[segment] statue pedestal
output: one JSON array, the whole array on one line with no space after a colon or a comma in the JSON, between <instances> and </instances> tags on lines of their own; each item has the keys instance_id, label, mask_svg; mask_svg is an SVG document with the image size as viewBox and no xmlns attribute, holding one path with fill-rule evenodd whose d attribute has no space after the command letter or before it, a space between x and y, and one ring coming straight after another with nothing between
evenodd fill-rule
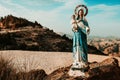
<instances>
[{"instance_id":1,"label":"statue pedestal","mask_svg":"<svg viewBox=\"0 0 120 80\"><path fill-rule=\"evenodd\" d=\"M85 74L84 70L75 70L71 68L68 73L70 77L71 76L75 77L80 76L85 77Z\"/></svg>"},{"instance_id":2,"label":"statue pedestal","mask_svg":"<svg viewBox=\"0 0 120 80\"><path fill-rule=\"evenodd\" d=\"M88 70L89 67L85 67L85 64L81 62L77 62L73 63L73 64L70 69L68 73L70 77L71 76L78 77L76 76L88 77L85 75L85 71Z\"/></svg>"}]
</instances>

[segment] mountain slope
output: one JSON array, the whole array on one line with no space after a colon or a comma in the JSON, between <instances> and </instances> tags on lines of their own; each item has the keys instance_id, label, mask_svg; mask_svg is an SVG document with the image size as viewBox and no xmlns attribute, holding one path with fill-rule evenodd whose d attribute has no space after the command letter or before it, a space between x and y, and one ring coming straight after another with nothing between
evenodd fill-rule
<instances>
[{"instance_id":1,"label":"mountain slope","mask_svg":"<svg viewBox=\"0 0 120 80\"><path fill-rule=\"evenodd\" d=\"M1 43L0 48L2 50L17 50L15 49L20 50L32 50L49 51L71 51L72 42L73 41L64 36L62 37L54 32L53 30L49 30L48 28L45 28L36 22L34 23L22 18L18 18L11 15L12 16L9 16L5 17L0 19L2 20L0 20L3 25L2 27L1 25L0 38L0 45ZM14 26L10 26L10 24L14 24ZM3 28L5 29L2 29Z\"/></svg>"},{"instance_id":2,"label":"mountain slope","mask_svg":"<svg viewBox=\"0 0 120 80\"><path fill-rule=\"evenodd\" d=\"M56 51L71 52L72 50L72 40L68 38L64 35L62 36L54 32L54 31L44 27L40 24L35 21L35 23L29 21L23 18L20 18L10 15L3 17L0 19L0 25L1 29L0 34L0 50L25 50L42 51ZM91 53L95 53L95 55L97 51L97 54L105 54L96 49L98 48L96 48L88 45L88 52Z\"/></svg>"}]
</instances>

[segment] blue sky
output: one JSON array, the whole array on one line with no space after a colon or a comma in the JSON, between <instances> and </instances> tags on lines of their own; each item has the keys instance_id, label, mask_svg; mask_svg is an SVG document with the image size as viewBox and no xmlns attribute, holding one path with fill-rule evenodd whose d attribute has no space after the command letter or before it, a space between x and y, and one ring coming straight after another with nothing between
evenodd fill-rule
<instances>
[{"instance_id":1,"label":"blue sky","mask_svg":"<svg viewBox=\"0 0 120 80\"><path fill-rule=\"evenodd\" d=\"M74 12L74 8L79 4L84 4L88 6L89 12L87 16L86 17L89 23L89 25L91 29L91 34L89 35L102 36L116 36L120 37L120 17L119 19L120 13L120 1L118 0L1 0L0 5L0 16L5 16L9 14L13 14L12 15L25 18L31 21L37 21L44 26L54 30L56 32L60 32L68 34L72 34L72 32L70 22L71 16Z\"/></svg>"},{"instance_id":2,"label":"blue sky","mask_svg":"<svg viewBox=\"0 0 120 80\"><path fill-rule=\"evenodd\" d=\"M119 6L120 2L119 0L95 0L97 1L93 0L85 0L88 4L92 6L95 5L101 4L112 5L117 5L118 4Z\"/></svg>"}]
</instances>

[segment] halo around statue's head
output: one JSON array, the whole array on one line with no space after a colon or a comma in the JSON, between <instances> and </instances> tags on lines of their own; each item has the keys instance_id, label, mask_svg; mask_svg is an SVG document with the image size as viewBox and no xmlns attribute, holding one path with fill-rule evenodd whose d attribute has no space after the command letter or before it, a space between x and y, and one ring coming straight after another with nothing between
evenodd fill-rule
<instances>
[{"instance_id":1,"label":"halo around statue's head","mask_svg":"<svg viewBox=\"0 0 120 80\"><path fill-rule=\"evenodd\" d=\"M88 14L88 10L87 6L86 6L82 4L81 4L77 6L76 7L74 13L78 15L78 11L81 9L86 10L83 12L85 12L84 16L86 16Z\"/></svg>"}]
</instances>

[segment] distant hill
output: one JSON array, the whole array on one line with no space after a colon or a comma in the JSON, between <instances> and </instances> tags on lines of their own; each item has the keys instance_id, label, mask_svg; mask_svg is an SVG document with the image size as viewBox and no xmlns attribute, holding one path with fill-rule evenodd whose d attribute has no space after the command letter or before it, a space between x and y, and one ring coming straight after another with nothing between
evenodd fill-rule
<instances>
[{"instance_id":1,"label":"distant hill","mask_svg":"<svg viewBox=\"0 0 120 80\"><path fill-rule=\"evenodd\" d=\"M33 26L33 27L37 26L42 27L42 26L40 23L39 25L37 21L34 22L34 23L23 18L19 17L20 18L10 15L2 17L0 19L0 28L3 29L10 28L8 29L13 29L21 27L29 26Z\"/></svg>"},{"instance_id":2,"label":"distant hill","mask_svg":"<svg viewBox=\"0 0 120 80\"><path fill-rule=\"evenodd\" d=\"M9 16L1 17L0 22L1 31L0 32L0 50L30 50L39 51L37 50L44 51L71 51L72 44L72 40L69 39L65 36L61 36L55 33L54 31L44 27L36 21L35 22L31 22L23 18L19 18L11 15L7 15Z\"/></svg>"},{"instance_id":3,"label":"distant hill","mask_svg":"<svg viewBox=\"0 0 120 80\"><path fill-rule=\"evenodd\" d=\"M54 32L54 31L49 29L49 28L44 27L40 24L36 22L38 21L32 22L31 22L23 18L19 18L11 15L7 15L9 16L1 17L0 22L1 26L0 24L1 29L0 34L0 50L24 50L41 51L56 51L71 52L72 50L72 39L70 39L65 35L59 35L59 34ZM89 51L89 53L100 54L105 54L96 49L98 48L96 48L88 45Z\"/></svg>"},{"instance_id":4,"label":"distant hill","mask_svg":"<svg viewBox=\"0 0 120 80\"><path fill-rule=\"evenodd\" d=\"M119 56L120 58L120 39L114 38L95 38L90 40L89 39L88 44L95 47L102 52L108 55L117 56Z\"/></svg>"}]
</instances>

